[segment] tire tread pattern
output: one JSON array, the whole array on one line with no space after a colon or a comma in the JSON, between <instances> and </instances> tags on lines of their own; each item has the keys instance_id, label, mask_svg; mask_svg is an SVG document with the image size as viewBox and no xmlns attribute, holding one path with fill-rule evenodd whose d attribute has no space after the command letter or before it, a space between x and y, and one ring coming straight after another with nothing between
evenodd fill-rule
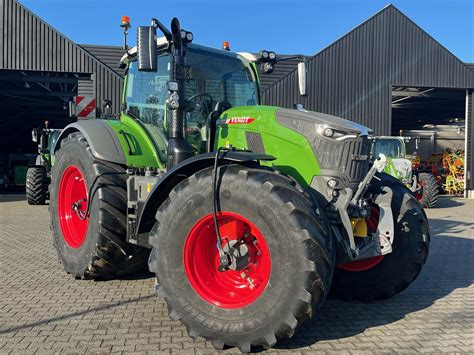
<instances>
[{"instance_id":1,"label":"tire tread pattern","mask_svg":"<svg viewBox=\"0 0 474 355\"><path fill-rule=\"evenodd\" d=\"M430 173L418 173L418 180L423 182L423 192L421 202L424 208L433 208L437 205L439 192L439 188L438 184L434 175Z\"/></svg>"},{"instance_id":2,"label":"tire tread pattern","mask_svg":"<svg viewBox=\"0 0 474 355\"><path fill-rule=\"evenodd\" d=\"M285 209L292 226L293 234L300 245L301 250L305 250L307 255L302 255L304 265L308 265L307 270L300 270L304 275L305 281L299 290L295 290L296 296L291 310L281 310L280 322L270 325L263 334L246 334L241 336L236 344L227 344L224 339L210 339L214 345L216 349L222 349L226 346L236 346L243 352L249 352L253 346L273 347L278 340L291 337L299 325L312 317L314 311L319 308L327 295L330 287L334 265L334 256L327 247L329 238L322 233L324 224L320 219L325 217L314 212L317 208L308 196L297 190L291 180L281 175L268 170L247 168L239 165L227 165L224 173L247 184L257 185L260 189L266 189L272 201L277 201ZM195 189L203 188L210 183L212 167L198 172L194 175L178 184L170 194L168 199L160 207L156 214L157 224L174 217L170 214L170 207L179 203L181 192L191 185L196 185ZM151 233L150 244L154 247L150 256L149 267L151 272L157 272L159 253L157 252L160 235ZM167 291L158 284L157 293L167 301L170 318L183 320L177 309L173 308L173 303ZM203 333L200 328L185 324L189 334L195 337ZM325 275L323 280L319 275Z\"/></svg>"},{"instance_id":3,"label":"tire tread pattern","mask_svg":"<svg viewBox=\"0 0 474 355\"><path fill-rule=\"evenodd\" d=\"M379 184L392 187L393 193L392 210L394 214L395 233L394 250L391 254L385 255L384 260L372 269L360 272L354 272L346 271L336 268L332 291L335 296L346 301L357 300L365 302L370 302L387 299L404 290L416 279L427 259L429 250L430 234L428 221L421 204L411 192L397 180L386 174L382 174ZM405 238L404 242L397 240L397 238Z\"/></svg>"},{"instance_id":4,"label":"tire tread pattern","mask_svg":"<svg viewBox=\"0 0 474 355\"><path fill-rule=\"evenodd\" d=\"M26 181L26 199L29 205L43 205L46 203L48 192L48 179L46 169L45 167L37 166L28 168L27 172Z\"/></svg>"},{"instance_id":5,"label":"tire tread pattern","mask_svg":"<svg viewBox=\"0 0 474 355\"><path fill-rule=\"evenodd\" d=\"M119 277L143 270L146 266L149 250L126 242L126 218L127 205L126 176L122 167L116 164L100 160L94 157L87 141L81 133L72 133L61 142L61 147L74 144L76 149L85 149L93 163L94 172L95 176L104 173L119 173L115 175L105 175L98 178L94 195L99 207L99 224L97 230L98 235L96 247L93 251L87 266L82 270L74 272L65 270L77 278L86 279L109 279ZM60 226L52 227L54 234L54 246L59 254L62 254L57 242L57 238L62 238ZM63 156L60 148L56 160L68 158Z\"/></svg>"}]
</instances>

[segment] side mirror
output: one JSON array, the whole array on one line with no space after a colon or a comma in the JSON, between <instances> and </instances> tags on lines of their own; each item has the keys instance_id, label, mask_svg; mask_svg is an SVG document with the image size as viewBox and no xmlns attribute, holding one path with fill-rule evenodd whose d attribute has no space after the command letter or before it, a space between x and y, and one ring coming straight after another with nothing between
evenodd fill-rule
<instances>
[{"instance_id":1,"label":"side mirror","mask_svg":"<svg viewBox=\"0 0 474 355\"><path fill-rule=\"evenodd\" d=\"M306 64L303 60L303 62L298 63L298 81L299 91L301 96L305 96L306 94Z\"/></svg>"},{"instance_id":2,"label":"side mirror","mask_svg":"<svg viewBox=\"0 0 474 355\"><path fill-rule=\"evenodd\" d=\"M148 71L155 72L158 70L157 49L157 44L156 39L157 37L156 28L152 26L139 26L137 30L137 42L138 64L138 69L141 71Z\"/></svg>"}]
</instances>

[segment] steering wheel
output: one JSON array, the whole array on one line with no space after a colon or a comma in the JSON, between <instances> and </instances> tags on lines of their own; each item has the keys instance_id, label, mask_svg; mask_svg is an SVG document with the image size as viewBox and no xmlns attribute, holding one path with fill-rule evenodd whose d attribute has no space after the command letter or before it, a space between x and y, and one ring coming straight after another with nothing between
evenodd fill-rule
<instances>
[{"instance_id":1,"label":"steering wheel","mask_svg":"<svg viewBox=\"0 0 474 355\"><path fill-rule=\"evenodd\" d=\"M214 102L213 98L209 93L205 92L197 94L196 94L192 96L187 100L190 101L195 101L197 110L199 111L202 116L202 117L206 117L212 112L213 108L213 102ZM196 99L201 99L199 100Z\"/></svg>"}]
</instances>

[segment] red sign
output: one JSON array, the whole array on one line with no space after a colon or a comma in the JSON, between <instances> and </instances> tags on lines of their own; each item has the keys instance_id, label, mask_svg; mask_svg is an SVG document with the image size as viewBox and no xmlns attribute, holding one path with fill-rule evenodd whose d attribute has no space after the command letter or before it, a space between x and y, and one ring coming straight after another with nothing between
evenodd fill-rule
<instances>
[{"instance_id":1,"label":"red sign","mask_svg":"<svg viewBox=\"0 0 474 355\"><path fill-rule=\"evenodd\" d=\"M75 115L79 118L96 118L96 99L95 97L87 96L76 96L74 101L75 107Z\"/></svg>"}]
</instances>

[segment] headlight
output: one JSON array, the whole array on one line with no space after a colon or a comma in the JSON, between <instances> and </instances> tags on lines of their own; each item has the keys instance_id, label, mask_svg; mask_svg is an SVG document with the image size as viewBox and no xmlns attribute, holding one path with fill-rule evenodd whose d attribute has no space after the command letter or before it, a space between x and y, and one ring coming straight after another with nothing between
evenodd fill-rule
<instances>
[{"instance_id":1,"label":"headlight","mask_svg":"<svg viewBox=\"0 0 474 355\"><path fill-rule=\"evenodd\" d=\"M318 134L326 138L329 138L337 140L344 140L350 138L355 138L358 136L357 135L346 132L332 128L325 124L318 124L316 128Z\"/></svg>"},{"instance_id":2,"label":"headlight","mask_svg":"<svg viewBox=\"0 0 474 355\"><path fill-rule=\"evenodd\" d=\"M323 131L324 136L328 137L332 137L334 134L334 130L331 128L328 128L324 129L324 133Z\"/></svg>"}]
</instances>

